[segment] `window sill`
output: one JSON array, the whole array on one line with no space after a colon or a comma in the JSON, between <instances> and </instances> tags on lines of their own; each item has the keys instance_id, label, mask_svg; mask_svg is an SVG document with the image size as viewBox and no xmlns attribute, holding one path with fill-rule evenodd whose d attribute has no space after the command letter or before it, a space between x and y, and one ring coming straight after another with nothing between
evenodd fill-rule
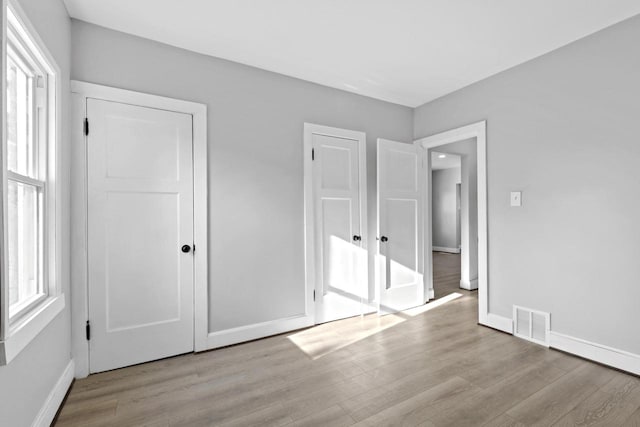
<instances>
[{"instance_id":1,"label":"window sill","mask_svg":"<svg viewBox=\"0 0 640 427\"><path fill-rule=\"evenodd\" d=\"M8 364L13 359L43 330L65 307L65 300L64 293L55 297L51 297L45 300L31 312L27 314L16 324L10 328L9 335L4 341L0 341L0 366Z\"/></svg>"}]
</instances>

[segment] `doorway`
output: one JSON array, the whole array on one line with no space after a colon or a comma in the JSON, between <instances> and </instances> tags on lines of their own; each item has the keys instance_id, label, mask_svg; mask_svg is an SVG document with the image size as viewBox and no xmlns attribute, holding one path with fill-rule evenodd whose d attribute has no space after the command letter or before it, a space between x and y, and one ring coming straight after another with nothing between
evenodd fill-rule
<instances>
[{"instance_id":1,"label":"doorway","mask_svg":"<svg viewBox=\"0 0 640 427\"><path fill-rule=\"evenodd\" d=\"M440 147L449 144L469 140L474 142L476 155L475 162L477 182L469 187L477 192L477 206L469 208L477 213L477 238L475 242L477 249L477 275L478 305L478 323L510 333L513 331L510 319L503 319L489 313L488 257L487 226L487 148L486 121L481 121L417 140L413 143L429 151L429 150L438 151ZM429 219L426 224L427 230L425 237L425 263L428 263L428 271L433 273L432 256L432 237L431 222ZM433 274L429 273L425 285L431 298L433 298ZM431 213L431 196L428 192L431 184L427 185L428 213ZM432 181L427 172L427 181ZM426 157L428 162L430 167L430 159ZM465 242L461 242L462 247Z\"/></svg>"},{"instance_id":2,"label":"doorway","mask_svg":"<svg viewBox=\"0 0 640 427\"><path fill-rule=\"evenodd\" d=\"M431 238L433 251L452 253L458 253L455 243L455 225L456 217L455 194L456 184L460 183L460 244L459 249L461 265L459 287L466 290L476 290L478 286L478 261L477 162L476 142L475 137L438 146L428 150L431 157L431 207L432 229ZM453 168L445 169L449 166L456 166Z\"/></svg>"},{"instance_id":3,"label":"doorway","mask_svg":"<svg viewBox=\"0 0 640 427\"><path fill-rule=\"evenodd\" d=\"M434 299L438 299L460 290L461 266L461 190L462 184L461 161L461 155L446 152L446 146L442 146L442 151L430 150L431 166L431 215L432 243L433 287Z\"/></svg>"}]
</instances>

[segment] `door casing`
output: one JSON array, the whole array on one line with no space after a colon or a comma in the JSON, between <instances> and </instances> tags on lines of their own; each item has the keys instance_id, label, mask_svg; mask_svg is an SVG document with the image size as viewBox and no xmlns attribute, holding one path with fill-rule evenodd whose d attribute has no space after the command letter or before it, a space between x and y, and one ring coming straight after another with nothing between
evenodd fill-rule
<instances>
[{"instance_id":1,"label":"door casing","mask_svg":"<svg viewBox=\"0 0 640 427\"><path fill-rule=\"evenodd\" d=\"M487 196L487 148L486 121L481 121L416 140L413 144L419 144L424 148L425 164L429 166L426 175L428 180L431 169L429 155L430 149L451 143L475 138L477 153L477 181L478 255L478 323L509 333L513 333L512 320L489 312L488 295L489 291L488 274L488 247ZM432 208L429 194L424 194L427 201L427 221L425 225L425 263L428 273L425 282L426 290L433 290L432 240L431 221L431 212ZM426 192L428 192L429 185L426 185Z\"/></svg>"},{"instance_id":2,"label":"door casing","mask_svg":"<svg viewBox=\"0 0 640 427\"><path fill-rule=\"evenodd\" d=\"M87 163L86 138L83 125L86 114L86 99L92 98L189 114L193 116L193 164L194 186L194 243L197 249L194 255L194 347L196 352L208 349L208 241L207 150L207 106L202 104L78 81L71 81L71 88L71 144L71 221L74 226L71 230L71 281L72 351L75 363L75 378L85 378L89 373L89 348L85 333L85 328L88 314L87 211Z\"/></svg>"}]
</instances>

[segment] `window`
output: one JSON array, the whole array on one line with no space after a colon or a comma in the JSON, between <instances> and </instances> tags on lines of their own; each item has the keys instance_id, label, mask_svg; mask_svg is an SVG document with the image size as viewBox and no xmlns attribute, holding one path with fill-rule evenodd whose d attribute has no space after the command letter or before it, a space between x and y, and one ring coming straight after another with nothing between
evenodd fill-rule
<instances>
[{"instance_id":1,"label":"window","mask_svg":"<svg viewBox=\"0 0 640 427\"><path fill-rule=\"evenodd\" d=\"M56 81L58 69L44 45L14 1L10 1L6 9L6 43L4 51L4 115L5 131L2 150L3 186L2 204L4 208L2 218L3 255L1 271L1 299L0 348L27 323L47 309L60 294L58 286L56 262L56 236L57 232L56 191L57 95ZM34 327L24 328L33 331Z\"/></svg>"},{"instance_id":2,"label":"window","mask_svg":"<svg viewBox=\"0 0 640 427\"><path fill-rule=\"evenodd\" d=\"M45 228L43 222L46 208L45 203L47 188L47 144L48 136L46 131L48 115L47 96L48 73L46 69L28 49L14 20L10 19L7 30L6 109L7 196L8 278L9 318L15 319L47 296L48 290L45 284Z\"/></svg>"}]
</instances>

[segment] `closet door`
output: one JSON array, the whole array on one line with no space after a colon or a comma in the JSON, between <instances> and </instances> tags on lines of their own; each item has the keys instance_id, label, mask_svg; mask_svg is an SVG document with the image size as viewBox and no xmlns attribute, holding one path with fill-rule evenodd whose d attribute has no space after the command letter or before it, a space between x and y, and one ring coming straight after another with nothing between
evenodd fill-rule
<instances>
[{"instance_id":1,"label":"closet door","mask_svg":"<svg viewBox=\"0 0 640 427\"><path fill-rule=\"evenodd\" d=\"M312 142L312 164L316 263L315 267L316 275L315 296L316 324L358 315L367 310L367 304L370 298L367 273L366 226L366 190L364 164L365 134L358 132L312 125L308 125L307 129Z\"/></svg>"},{"instance_id":2,"label":"closet door","mask_svg":"<svg viewBox=\"0 0 640 427\"><path fill-rule=\"evenodd\" d=\"M378 237L378 254L376 258L376 283L378 292L379 310L383 313L392 313L426 303L423 278L423 237L424 177L422 165L421 148L415 145L381 139L377 140Z\"/></svg>"},{"instance_id":3,"label":"closet door","mask_svg":"<svg viewBox=\"0 0 640 427\"><path fill-rule=\"evenodd\" d=\"M193 304L194 273L193 240L193 202L192 115L102 100L87 99L87 114L91 129L87 138L88 162L88 225L89 317L91 329L90 350L90 372L98 372L194 351L193 327L194 323Z\"/></svg>"}]
</instances>

